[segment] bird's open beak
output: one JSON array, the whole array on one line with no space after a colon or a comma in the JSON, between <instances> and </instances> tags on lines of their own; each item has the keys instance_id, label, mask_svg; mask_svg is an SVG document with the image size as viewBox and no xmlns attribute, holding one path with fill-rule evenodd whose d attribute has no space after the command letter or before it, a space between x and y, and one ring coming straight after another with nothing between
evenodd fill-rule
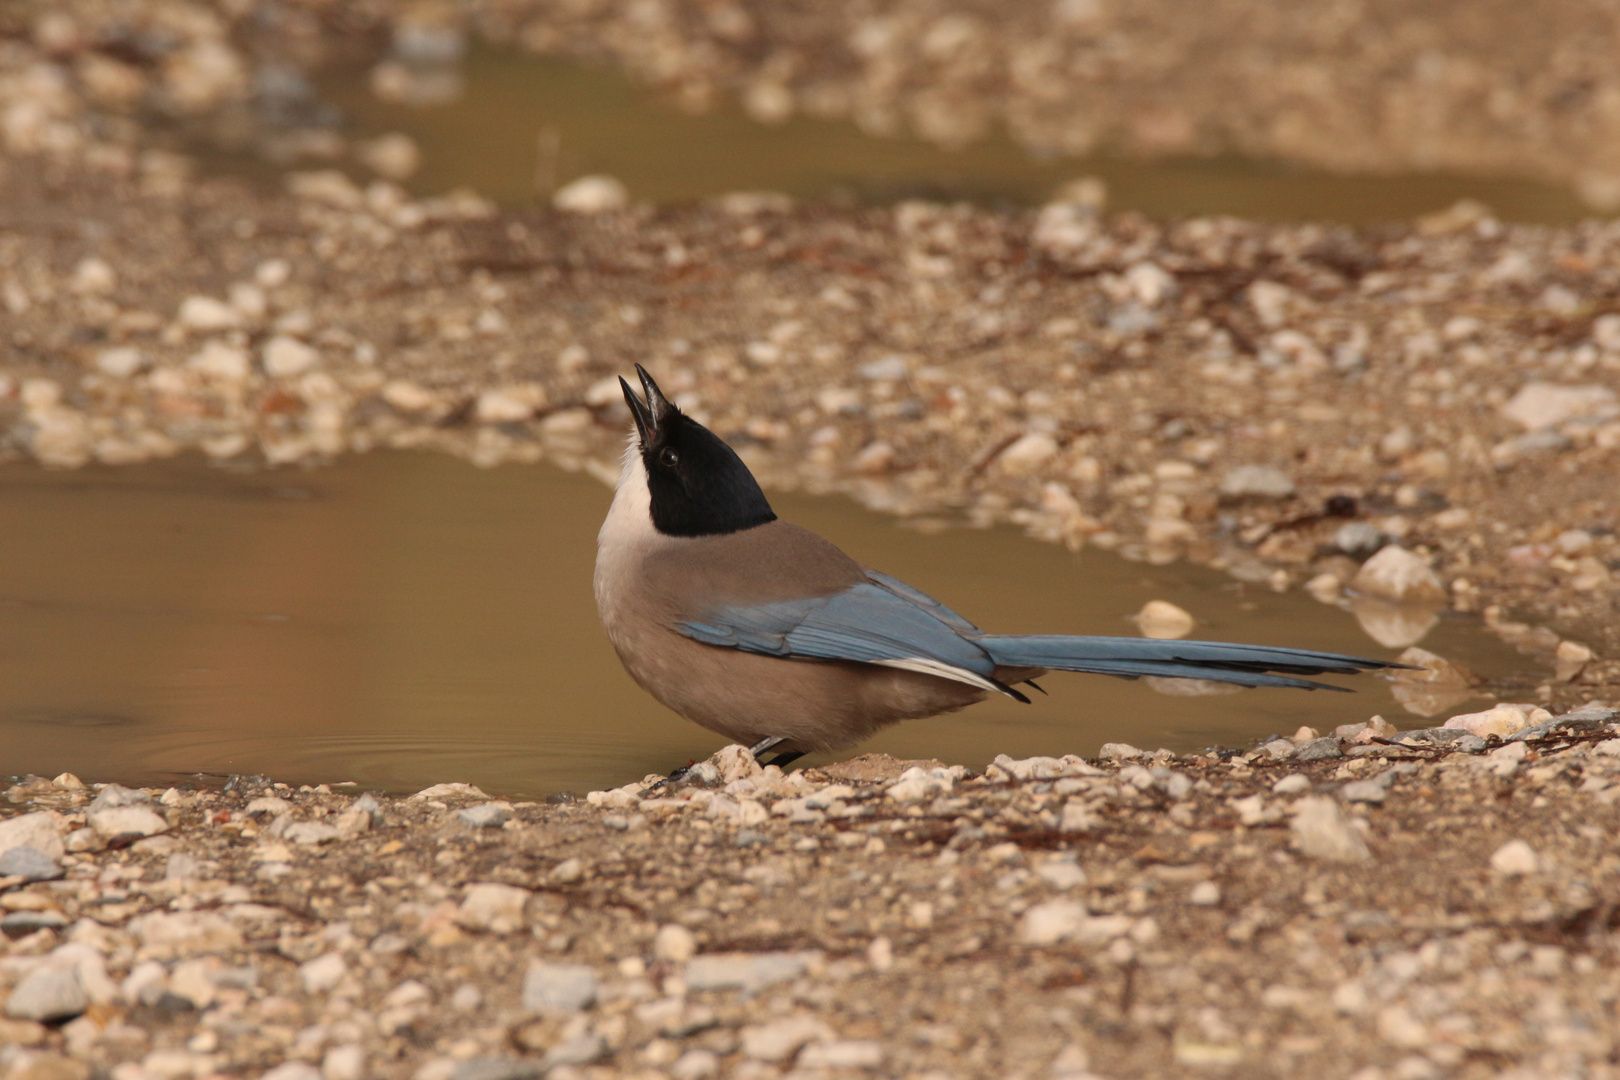
<instances>
[{"instance_id":1,"label":"bird's open beak","mask_svg":"<svg viewBox=\"0 0 1620 1080\"><path fill-rule=\"evenodd\" d=\"M650 375L641 365L637 364L636 369L642 385L645 401L638 397L627 381L621 376L620 381L623 394L635 422L641 447L644 449L653 444L659 432L660 425L674 408L664 396Z\"/></svg>"}]
</instances>

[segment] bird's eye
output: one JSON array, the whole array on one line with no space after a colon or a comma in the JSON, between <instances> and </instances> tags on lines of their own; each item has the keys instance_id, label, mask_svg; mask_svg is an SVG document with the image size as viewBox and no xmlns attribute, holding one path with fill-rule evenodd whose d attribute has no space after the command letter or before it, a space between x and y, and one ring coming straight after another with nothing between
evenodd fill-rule
<instances>
[{"instance_id":1,"label":"bird's eye","mask_svg":"<svg viewBox=\"0 0 1620 1080\"><path fill-rule=\"evenodd\" d=\"M661 465L665 467L671 468L675 466L679 463L679 455L677 451L669 446L661 449L658 456L658 460Z\"/></svg>"}]
</instances>

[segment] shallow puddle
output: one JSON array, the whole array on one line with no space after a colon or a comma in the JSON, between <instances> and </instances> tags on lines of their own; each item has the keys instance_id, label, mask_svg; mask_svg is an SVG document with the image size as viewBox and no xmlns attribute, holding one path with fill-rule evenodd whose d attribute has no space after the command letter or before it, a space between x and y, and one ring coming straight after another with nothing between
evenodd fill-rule
<instances>
[{"instance_id":1,"label":"shallow puddle","mask_svg":"<svg viewBox=\"0 0 1620 1080\"><path fill-rule=\"evenodd\" d=\"M476 47L460 67L461 96L441 105L406 105L381 102L370 90L369 69L360 64L330 73L320 83L321 95L344 112L351 136L407 131L423 151L423 165L410 187L424 195L466 185L508 206L527 206L556 185L585 174L606 173L623 181L635 198L661 203L690 201L734 191L775 190L803 199L885 203L908 197L1029 205L1047 201L1060 184L1093 175L1106 181L1111 210L1136 210L1161 219L1216 214L1275 221L1316 220L1358 224L1412 219L1470 197L1484 202L1505 220L1568 224L1589 213L1571 192L1528 181L1442 174L1345 176L1274 164L1232 159L1034 158L1002 133L955 152L912 138L866 136L854 124L797 117L775 126L755 122L731 103L696 116L680 110L611 70L510 51Z\"/></svg>"},{"instance_id":2,"label":"shallow puddle","mask_svg":"<svg viewBox=\"0 0 1620 1080\"><path fill-rule=\"evenodd\" d=\"M597 480L542 465L481 470L441 454L393 452L351 457L323 469L235 472L188 461L54 473L16 464L0 471L0 774L75 772L85 779L159 783L192 773L262 772L292 782L355 782L366 788L405 790L453 779L512 795L613 786L712 752L722 740L663 710L624 675L596 620L590 582L596 529L611 495ZM777 496L777 512L823 533L861 559L936 595L990 631L1134 634L1127 617L1152 597L1177 602L1201 620L1198 636L1390 656L1346 613L1301 596L1245 587L1218 573L1187 566L1145 567L1093 550L1077 556L1004 529L919 533L840 498ZM1366 719L1372 713L1403 717L1385 679L1338 679L1358 694L1256 689L1226 696L1170 697L1141 684L1096 676L1054 675L1031 706L997 698L957 714L895 727L861 748L982 766L996 755L1091 753L1110 739L1184 750ZM1498 680L1524 674L1527 663L1471 621L1442 619L1422 644Z\"/></svg>"}]
</instances>

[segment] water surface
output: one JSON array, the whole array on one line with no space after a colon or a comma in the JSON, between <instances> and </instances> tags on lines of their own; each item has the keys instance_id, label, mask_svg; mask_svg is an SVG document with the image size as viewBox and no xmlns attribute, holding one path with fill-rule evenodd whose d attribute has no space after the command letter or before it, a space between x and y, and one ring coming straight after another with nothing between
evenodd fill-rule
<instances>
[{"instance_id":1,"label":"water surface","mask_svg":"<svg viewBox=\"0 0 1620 1080\"><path fill-rule=\"evenodd\" d=\"M590 583L596 530L612 493L594 479L544 466L508 465L484 471L437 453L378 452L313 470L227 471L194 460L57 473L17 464L0 471L0 774L75 772L86 780L160 783L193 773L264 773L289 782L343 782L397 791L455 779L516 796L611 786L712 753L722 740L664 710L625 676L596 621ZM1393 656L1364 635L1351 615L1300 596L1247 588L1218 573L1189 566L1147 567L1092 550L1076 555L1005 529L955 529L928 536L838 498L776 496L777 512L825 534L858 558L939 597L991 632L1135 633L1127 617L1152 597L1173 600L1202 620L1198 636ZM1261 735L1403 714L1381 678L1341 679L1356 695L1264 689L1214 697L1167 697L1142 684L1095 676L1051 675L1032 706L997 698L950 716L899 725L861 748L982 766L997 754L1094 754L1104 740L1188 750L1211 744L1241 745ZM1443 619L1423 645L1498 678L1515 674L1525 662L1470 621Z\"/></svg>"},{"instance_id":2,"label":"water surface","mask_svg":"<svg viewBox=\"0 0 1620 1080\"><path fill-rule=\"evenodd\" d=\"M381 102L370 90L369 69L356 65L329 72L320 83L321 94L345 114L352 134L362 137L397 130L411 134L423 151L423 166L410 185L422 195L468 186L507 206L529 206L563 181L602 172L622 180L635 198L660 203L685 202L737 191L771 190L810 200L885 203L909 197L1021 205L1045 203L1060 185L1086 175L1106 181L1111 209L1139 211L1160 219L1219 214L1259 220L1367 223L1408 220L1468 198L1483 201L1505 220L1565 224L1590 214L1571 191L1519 179L1451 174L1341 175L1288 165L1233 158L1135 159L1123 156L1036 158L1001 132L955 151L914 138L869 137L853 123L796 117L780 124L759 124L729 102L702 114L685 112L612 70L562 59L482 47L472 49L461 68L462 95L444 104L410 105Z\"/></svg>"}]
</instances>

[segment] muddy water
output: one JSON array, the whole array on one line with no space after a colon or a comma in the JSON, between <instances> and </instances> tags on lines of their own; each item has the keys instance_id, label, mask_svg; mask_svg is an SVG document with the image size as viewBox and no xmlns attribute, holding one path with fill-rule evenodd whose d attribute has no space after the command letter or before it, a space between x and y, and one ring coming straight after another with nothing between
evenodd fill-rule
<instances>
[{"instance_id":1,"label":"muddy water","mask_svg":"<svg viewBox=\"0 0 1620 1080\"><path fill-rule=\"evenodd\" d=\"M614 785L713 751L720 740L661 709L624 675L596 622L590 583L595 531L611 495L597 480L539 465L479 470L444 455L378 452L312 471L230 472L192 462L56 473L16 465L0 470L0 774L75 772L87 779L158 782L193 773L265 772L279 779L403 790L454 778L513 795ZM821 531L860 558L939 596L989 630L1134 634L1125 618L1154 596L1176 601L1202 620L1201 636L1388 655L1347 614L1297 595L1247 589L1218 574L1187 567L1148 568L1093 551L1077 556L1004 530L917 533L838 498L778 497L780 514ZM1033 706L997 699L952 716L900 725L865 748L982 766L996 754L1092 753L1107 739L1184 749L1401 713L1387 683L1371 676L1347 680L1357 695L1268 690L1209 697L1166 697L1141 684L1093 676L1050 676ZM1441 621L1423 644L1494 676L1512 675L1523 662L1471 623Z\"/></svg>"},{"instance_id":2,"label":"muddy water","mask_svg":"<svg viewBox=\"0 0 1620 1080\"><path fill-rule=\"evenodd\" d=\"M461 70L462 95L442 105L388 105L372 95L364 66L334 71L321 83L321 94L345 112L355 136L397 130L409 133L423 150L423 167L410 185L420 194L434 194L468 185L507 206L525 206L557 184L592 172L617 176L639 200L683 202L734 191L772 190L802 198L884 203L911 196L1029 205L1047 200L1059 185L1085 175L1105 180L1111 208L1166 218L1221 213L1259 220L1315 220L1363 223L1411 219L1469 197L1483 201L1505 219L1564 224L1583 216L1583 207L1569 191L1525 181L1451 175L1345 176L1235 159L1134 160L1118 157L1037 160L1002 134L955 152L916 139L867 137L852 123L796 118L775 126L755 122L731 105L698 115L682 112L613 72L566 61L486 48L473 50Z\"/></svg>"}]
</instances>

